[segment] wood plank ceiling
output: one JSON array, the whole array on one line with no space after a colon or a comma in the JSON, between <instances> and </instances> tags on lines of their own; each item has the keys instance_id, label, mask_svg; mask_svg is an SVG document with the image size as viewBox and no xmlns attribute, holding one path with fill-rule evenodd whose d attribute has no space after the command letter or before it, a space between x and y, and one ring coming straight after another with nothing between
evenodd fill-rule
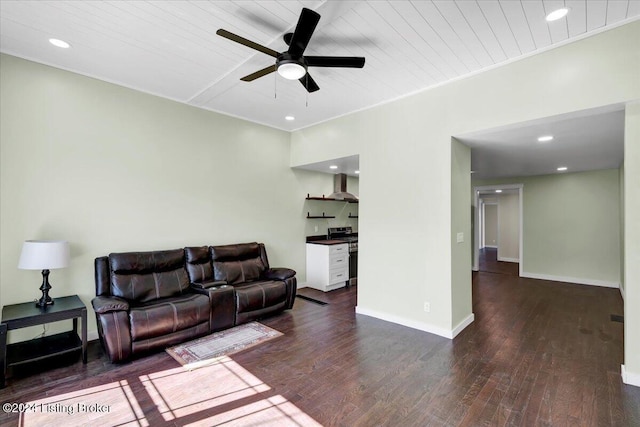
<instances>
[{"instance_id":1,"label":"wood plank ceiling","mask_svg":"<svg viewBox=\"0 0 640 427\"><path fill-rule=\"evenodd\" d=\"M0 4L0 51L199 107L287 130L294 130L384 102L597 32L605 28L638 19L640 15L640 0L537 0L357 1L21 1L3 0ZM274 73L250 83L241 82L239 78L272 63L272 58L217 36L216 29L223 28L278 51L287 50L281 36L293 29L303 6L316 10L322 17L306 52L310 55L366 56L364 69L313 68L311 72L321 89L309 96L299 82L283 80ZM563 6L571 8L566 18L548 23L544 18L549 12ZM70 42L73 48L65 50L54 48L46 41L52 37ZM295 115L296 121L285 121L287 115Z\"/></svg>"}]
</instances>

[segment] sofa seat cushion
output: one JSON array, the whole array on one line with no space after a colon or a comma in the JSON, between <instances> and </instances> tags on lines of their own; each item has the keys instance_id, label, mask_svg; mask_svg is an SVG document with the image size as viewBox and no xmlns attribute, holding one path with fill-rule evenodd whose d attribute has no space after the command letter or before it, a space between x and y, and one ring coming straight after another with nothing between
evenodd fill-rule
<instances>
[{"instance_id":1,"label":"sofa seat cushion","mask_svg":"<svg viewBox=\"0 0 640 427\"><path fill-rule=\"evenodd\" d=\"M237 314L258 310L269 307L274 306L286 301L286 287L283 281L258 281L245 284L235 285L236 298Z\"/></svg>"},{"instance_id":2,"label":"sofa seat cushion","mask_svg":"<svg viewBox=\"0 0 640 427\"><path fill-rule=\"evenodd\" d=\"M204 322L209 322L210 314L210 305L208 296L197 294L185 296L167 298L131 307L129 315L132 341L138 341L172 333L192 327Z\"/></svg>"}]
</instances>

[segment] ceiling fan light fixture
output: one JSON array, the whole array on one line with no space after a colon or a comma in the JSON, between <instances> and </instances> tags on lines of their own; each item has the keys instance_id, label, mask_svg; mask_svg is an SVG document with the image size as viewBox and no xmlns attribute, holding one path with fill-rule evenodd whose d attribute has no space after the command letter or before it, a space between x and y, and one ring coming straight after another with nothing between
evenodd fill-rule
<instances>
[{"instance_id":1,"label":"ceiling fan light fixture","mask_svg":"<svg viewBox=\"0 0 640 427\"><path fill-rule=\"evenodd\" d=\"M241 78L242 81L250 82L277 71L284 78L290 80L298 80L309 93L317 92L320 88L313 78L307 72L307 67L359 68L364 67L365 57L327 56L305 56L304 53L320 19L320 15L313 10L303 7L293 33L284 34L284 41L289 47L285 52L279 52L221 28L217 30L215 34L270 56L276 59L276 63Z\"/></svg>"},{"instance_id":2,"label":"ceiling fan light fixture","mask_svg":"<svg viewBox=\"0 0 640 427\"><path fill-rule=\"evenodd\" d=\"M305 75L307 71L305 67L300 64L296 62L288 62L282 63L282 62L278 65L277 72L284 78L290 80L297 80L301 78Z\"/></svg>"}]
</instances>

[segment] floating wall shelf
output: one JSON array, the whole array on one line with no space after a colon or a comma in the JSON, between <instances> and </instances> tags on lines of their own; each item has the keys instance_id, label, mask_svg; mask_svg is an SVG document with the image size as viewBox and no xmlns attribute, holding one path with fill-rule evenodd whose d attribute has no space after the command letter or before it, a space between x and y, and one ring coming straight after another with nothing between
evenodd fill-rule
<instances>
[{"instance_id":1,"label":"floating wall shelf","mask_svg":"<svg viewBox=\"0 0 640 427\"><path fill-rule=\"evenodd\" d=\"M359 201L357 200L341 200L333 198L325 197L324 195L321 197L313 197L308 194L306 198L306 200L325 201L335 201L340 202L355 203L359 203Z\"/></svg>"},{"instance_id":2,"label":"floating wall shelf","mask_svg":"<svg viewBox=\"0 0 640 427\"><path fill-rule=\"evenodd\" d=\"M337 218L334 216L326 216L324 212L323 211L322 216L311 216L309 212L308 211L307 218L308 219L326 219Z\"/></svg>"}]
</instances>

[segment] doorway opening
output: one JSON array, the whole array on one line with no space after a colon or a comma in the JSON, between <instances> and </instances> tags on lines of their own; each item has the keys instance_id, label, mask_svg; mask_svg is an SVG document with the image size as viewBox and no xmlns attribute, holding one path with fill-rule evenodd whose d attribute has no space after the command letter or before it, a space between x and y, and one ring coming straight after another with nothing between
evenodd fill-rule
<instances>
[{"instance_id":1,"label":"doorway opening","mask_svg":"<svg viewBox=\"0 0 640 427\"><path fill-rule=\"evenodd\" d=\"M522 204L523 184L511 184L507 185L499 185L474 187L475 214L474 221L473 270L521 276L523 248L522 231L523 227Z\"/></svg>"}]
</instances>

